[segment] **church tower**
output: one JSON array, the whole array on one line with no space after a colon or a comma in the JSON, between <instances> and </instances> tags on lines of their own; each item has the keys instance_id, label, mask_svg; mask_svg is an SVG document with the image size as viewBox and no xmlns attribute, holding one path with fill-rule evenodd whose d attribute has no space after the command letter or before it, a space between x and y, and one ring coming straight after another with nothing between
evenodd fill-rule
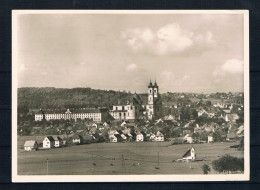
<instances>
[{"instance_id":1,"label":"church tower","mask_svg":"<svg viewBox=\"0 0 260 190\"><path fill-rule=\"evenodd\" d=\"M150 83L148 87L148 103L147 107L148 105L147 111L147 115L149 120L153 119L154 113L154 85L153 87L151 80Z\"/></svg>"},{"instance_id":2,"label":"church tower","mask_svg":"<svg viewBox=\"0 0 260 190\"><path fill-rule=\"evenodd\" d=\"M159 90L158 86L156 82L156 79L153 87L154 94L154 98L157 98L158 96Z\"/></svg>"},{"instance_id":3,"label":"church tower","mask_svg":"<svg viewBox=\"0 0 260 190\"><path fill-rule=\"evenodd\" d=\"M149 105L153 104L154 96L154 88L151 81L150 82L150 83L148 87L148 103Z\"/></svg>"}]
</instances>

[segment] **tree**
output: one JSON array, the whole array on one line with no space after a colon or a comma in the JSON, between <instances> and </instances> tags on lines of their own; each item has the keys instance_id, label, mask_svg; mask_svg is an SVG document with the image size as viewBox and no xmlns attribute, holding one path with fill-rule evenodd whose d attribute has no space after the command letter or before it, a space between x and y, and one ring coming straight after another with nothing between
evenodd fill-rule
<instances>
[{"instance_id":1,"label":"tree","mask_svg":"<svg viewBox=\"0 0 260 190\"><path fill-rule=\"evenodd\" d=\"M231 172L231 173L236 171L240 171L240 172L244 171L244 159L242 158L233 157L229 155L224 155L226 156L223 156L217 160L215 160L212 162L212 166L215 171L222 173L227 173Z\"/></svg>"},{"instance_id":2,"label":"tree","mask_svg":"<svg viewBox=\"0 0 260 190\"><path fill-rule=\"evenodd\" d=\"M211 170L209 166L207 164L203 164L202 166L202 170L204 174L208 174Z\"/></svg>"}]
</instances>

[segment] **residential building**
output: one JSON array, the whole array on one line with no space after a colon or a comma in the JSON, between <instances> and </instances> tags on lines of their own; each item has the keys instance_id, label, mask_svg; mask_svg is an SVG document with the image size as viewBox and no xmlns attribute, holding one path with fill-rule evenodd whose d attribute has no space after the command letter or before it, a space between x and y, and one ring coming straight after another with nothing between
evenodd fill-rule
<instances>
[{"instance_id":1,"label":"residential building","mask_svg":"<svg viewBox=\"0 0 260 190\"><path fill-rule=\"evenodd\" d=\"M182 159L185 161L194 161L196 158L195 148L194 150L193 146L190 150L189 148L188 151L183 155Z\"/></svg>"},{"instance_id":2,"label":"residential building","mask_svg":"<svg viewBox=\"0 0 260 190\"><path fill-rule=\"evenodd\" d=\"M55 144L55 141L53 137L52 136L48 136L44 138L43 143L43 147L44 149L53 148Z\"/></svg>"},{"instance_id":3,"label":"residential building","mask_svg":"<svg viewBox=\"0 0 260 190\"><path fill-rule=\"evenodd\" d=\"M54 138L55 142L54 147L61 147L63 144L63 140L58 136Z\"/></svg>"},{"instance_id":4,"label":"residential building","mask_svg":"<svg viewBox=\"0 0 260 190\"><path fill-rule=\"evenodd\" d=\"M27 140L29 141L25 141L24 148L25 151L34 151L38 149L38 145L37 141L33 140Z\"/></svg>"}]
</instances>

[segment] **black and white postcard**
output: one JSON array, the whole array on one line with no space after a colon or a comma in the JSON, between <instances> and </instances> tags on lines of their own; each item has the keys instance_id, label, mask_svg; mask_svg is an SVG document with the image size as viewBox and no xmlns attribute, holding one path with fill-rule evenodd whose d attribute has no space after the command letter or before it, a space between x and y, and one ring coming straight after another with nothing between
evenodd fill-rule
<instances>
[{"instance_id":1,"label":"black and white postcard","mask_svg":"<svg viewBox=\"0 0 260 190\"><path fill-rule=\"evenodd\" d=\"M177 11L169 10L144 11L122 10L95 10L90 11L54 10L14 10L12 14L12 151L12 182L121 182L144 181L225 181L248 180L250 172L249 153L249 14L247 10L181 10Z\"/></svg>"}]
</instances>

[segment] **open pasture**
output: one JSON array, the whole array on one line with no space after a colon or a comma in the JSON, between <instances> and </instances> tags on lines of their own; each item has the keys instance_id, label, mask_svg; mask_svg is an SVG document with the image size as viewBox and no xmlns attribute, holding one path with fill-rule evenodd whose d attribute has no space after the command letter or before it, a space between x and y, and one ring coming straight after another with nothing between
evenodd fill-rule
<instances>
[{"instance_id":1,"label":"open pasture","mask_svg":"<svg viewBox=\"0 0 260 190\"><path fill-rule=\"evenodd\" d=\"M43 150L32 152L26 152L22 150L18 150L18 175L95 175L142 174L202 174L201 165L208 164L211 168L211 162L223 155L228 154L232 156L243 157L243 151L239 151L235 149L230 149L229 146L236 144L239 142L227 143L215 143L211 144L207 143L201 144L188 144L172 145L168 142L133 142L131 143L100 143L81 145L76 146ZM171 161L181 158L186 151L193 146L195 149L198 161L185 163L173 162ZM213 170L209 173L215 173Z\"/></svg>"}]
</instances>

